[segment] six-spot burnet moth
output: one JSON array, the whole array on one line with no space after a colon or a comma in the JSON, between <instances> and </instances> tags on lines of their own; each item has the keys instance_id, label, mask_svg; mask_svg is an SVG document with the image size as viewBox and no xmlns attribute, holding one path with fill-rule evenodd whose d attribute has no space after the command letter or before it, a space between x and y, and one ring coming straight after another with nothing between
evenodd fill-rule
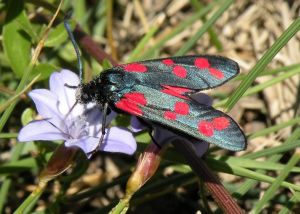
<instances>
[{"instance_id":1,"label":"six-spot burnet moth","mask_svg":"<svg viewBox=\"0 0 300 214\"><path fill-rule=\"evenodd\" d=\"M173 130L177 130L192 137L212 143L221 147L234 151L239 151L245 149L246 145L246 138L242 131L234 120L229 116L222 112L217 110L212 107L197 103L189 96L201 90L214 88L219 86L231 79L239 73L239 68L237 63L229 59L220 56L206 55L190 56L174 57L137 62L118 66L112 68L104 71L97 77L88 83L79 85L76 100L81 103L95 102L103 107L104 112L102 122L105 124L106 113L108 109L131 114L143 119L151 121ZM100 143L105 134L103 128Z\"/></svg>"}]
</instances>

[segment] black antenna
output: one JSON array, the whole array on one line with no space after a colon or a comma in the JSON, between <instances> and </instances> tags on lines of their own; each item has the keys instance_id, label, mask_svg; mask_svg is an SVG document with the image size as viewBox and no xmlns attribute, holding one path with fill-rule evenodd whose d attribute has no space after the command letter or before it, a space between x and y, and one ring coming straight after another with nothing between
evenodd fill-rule
<instances>
[{"instance_id":1,"label":"black antenna","mask_svg":"<svg viewBox=\"0 0 300 214\"><path fill-rule=\"evenodd\" d=\"M79 75L81 83L83 82L82 74L83 72L82 66L81 57L78 45L76 42L73 34L69 23L69 19L71 18L72 13L71 11L67 13L64 19L64 26L72 43L73 46L76 53L78 66L79 71Z\"/></svg>"}]
</instances>

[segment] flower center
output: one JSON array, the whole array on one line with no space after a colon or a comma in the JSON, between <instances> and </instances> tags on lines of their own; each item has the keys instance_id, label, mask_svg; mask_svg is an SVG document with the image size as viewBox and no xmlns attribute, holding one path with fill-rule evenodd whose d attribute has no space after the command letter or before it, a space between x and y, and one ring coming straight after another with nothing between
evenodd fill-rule
<instances>
[{"instance_id":1,"label":"flower center","mask_svg":"<svg viewBox=\"0 0 300 214\"><path fill-rule=\"evenodd\" d=\"M78 139L85 136L88 136L88 129L86 121L83 118L79 117L75 119L74 118L70 120L67 120L66 123L68 126L68 135L69 135L71 139Z\"/></svg>"}]
</instances>

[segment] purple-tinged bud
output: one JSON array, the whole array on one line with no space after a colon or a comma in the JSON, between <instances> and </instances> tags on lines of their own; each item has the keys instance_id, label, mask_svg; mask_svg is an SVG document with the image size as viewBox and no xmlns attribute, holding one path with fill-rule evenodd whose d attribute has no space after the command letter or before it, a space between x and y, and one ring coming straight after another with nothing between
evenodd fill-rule
<instances>
[{"instance_id":1,"label":"purple-tinged bud","mask_svg":"<svg viewBox=\"0 0 300 214\"><path fill-rule=\"evenodd\" d=\"M156 145L153 143L151 143L140 156L137 164L136 168L129 179L127 183L126 190L126 195L129 196L133 195L136 191L142 187L154 174L156 171L161 161L161 156L165 149L160 148Z\"/></svg>"}]
</instances>

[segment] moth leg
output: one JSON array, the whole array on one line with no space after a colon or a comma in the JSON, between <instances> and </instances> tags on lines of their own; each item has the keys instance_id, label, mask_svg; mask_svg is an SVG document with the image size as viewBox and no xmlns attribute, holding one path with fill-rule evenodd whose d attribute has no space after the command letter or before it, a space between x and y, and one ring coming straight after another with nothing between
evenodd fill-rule
<instances>
[{"instance_id":1,"label":"moth leg","mask_svg":"<svg viewBox=\"0 0 300 214\"><path fill-rule=\"evenodd\" d=\"M102 127L100 128L102 128L101 132L101 136L99 141L98 148L98 150L103 142L104 138L104 137L106 133L105 131L106 125L106 120L108 109L108 103L105 103L103 107L102 123Z\"/></svg>"},{"instance_id":2,"label":"moth leg","mask_svg":"<svg viewBox=\"0 0 300 214\"><path fill-rule=\"evenodd\" d=\"M153 143L160 149L162 149L161 145L158 143L152 134L153 128L150 130L149 129L149 134Z\"/></svg>"},{"instance_id":3,"label":"moth leg","mask_svg":"<svg viewBox=\"0 0 300 214\"><path fill-rule=\"evenodd\" d=\"M104 103L102 114L102 121L101 134L98 145L97 146L93 153L94 153L99 150L100 150L100 148L104 140L104 137L106 133L105 129L106 127L106 121L107 113L111 110L108 107L108 103Z\"/></svg>"},{"instance_id":4,"label":"moth leg","mask_svg":"<svg viewBox=\"0 0 300 214\"><path fill-rule=\"evenodd\" d=\"M143 118L136 117L139 122L140 123L144 126L145 126L152 141L160 150L162 147L154 137L153 135L154 129L154 124L148 120L142 119Z\"/></svg>"}]
</instances>

